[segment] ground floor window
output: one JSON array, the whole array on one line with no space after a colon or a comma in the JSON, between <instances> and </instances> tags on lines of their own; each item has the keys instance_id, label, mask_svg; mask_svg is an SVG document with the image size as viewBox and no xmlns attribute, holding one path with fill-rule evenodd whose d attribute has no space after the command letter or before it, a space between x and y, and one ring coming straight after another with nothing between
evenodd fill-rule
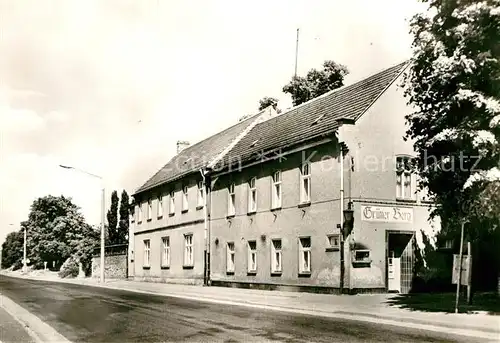
<instances>
[{"instance_id":1,"label":"ground floor window","mask_svg":"<svg viewBox=\"0 0 500 343\"><path fill-rule=\"evenodd\" d=\"M192 267L194 265L193 248L193 235L191 234L186 234L184 237L184 266L188 267Z\"/></svg>"},{"instance_id":2,"label":"ground floor window","mask_svg":"<svg viewBox=\"0 0 500 343\"><path fill-rule=\"evenodd\" d=\"M162 258L161 263L162 267L169 267L170 265L170 241L169 237L163 237L162 240Z\"/></svg>"},{"instance_id":3,"label":"ground floor window","mask_svg":"<svg viewBox=\"0 0 500 343\"><path fill-rule=\"evenodd\" d=\"M150 257L151 253L150 248L150 240L148 239L143 241L144 247L144 253L143 266L145 267L149 267L150 265Z\"/></svg>"},{"instance_id":4,"label":"ground floor window","mask_svg":"<svg viewBox=\"0 0 500 343\"><path fill-rule=\"evenodd\" d=\"M271 269L272 273L281 273L282 271L282 243L281 239L273 239L272 241L271 250L272 248L271 255Z\"/></svg>"},{"instance_id":5,"label":"ground floor window","mask_svg":"<svg viewBox=\"0 0 500 343\"><path fill-rule=\"evenodd\" d=\"M367 263L371 262L370 255L370 251L368 250L355 250L354 253L354 262L357 263Z\"/></svg>"},{"instance_id":6,"label":"ground floor window","mask_svg":"<svg viewBox=\"0 0 500 343\"><path fill-rule=\"evenodd\" d=\"M310 273L311 271L311 238L309 237L304 237L299 239L299 273L303 274Z\"/></svg>"},{"instance_id":7,"label":"ground floor window","mask_svg":"<svg viewBox=\"0 0 500 343\"><path fill-rule=\"evenodd\" d=\"M235 267L235 249L234 242L228 242L227 245L227 256L226 269L227 273L234 273Z\"/></svg>"},{"instance_id":8,"label":"ground floor window","mask_svg":"<svg viewBox=\"0 0 500 343\"><path fill-rule=\"evenodd\" d=\"M256 241L248 241L248 272L251 273L255 273L257 270L257 258Z\"/></svg>"}]
</instances>

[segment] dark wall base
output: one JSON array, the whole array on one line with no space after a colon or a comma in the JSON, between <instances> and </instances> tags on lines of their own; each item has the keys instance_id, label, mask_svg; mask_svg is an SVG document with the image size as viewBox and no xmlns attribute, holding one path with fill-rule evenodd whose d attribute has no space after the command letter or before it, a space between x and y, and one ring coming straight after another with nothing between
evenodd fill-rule
<instances>
[{"instance_id":1,"label":"dark wall base","mask_svg":"<svg viewBox=\"0 0 500 343\"><path fill-rule=\"evenodd\" d=\"M256 283L238 282L211 280L211 285L218 287L241 288L249 289L270 290L293 292L320 293L318 294L340 294L340 289L337 287L315 286L284 285L276 284ZM344 289L344 294L380 293L386 293L386 288L358 288L356 289Z\"/></svg>"}]
</instances>

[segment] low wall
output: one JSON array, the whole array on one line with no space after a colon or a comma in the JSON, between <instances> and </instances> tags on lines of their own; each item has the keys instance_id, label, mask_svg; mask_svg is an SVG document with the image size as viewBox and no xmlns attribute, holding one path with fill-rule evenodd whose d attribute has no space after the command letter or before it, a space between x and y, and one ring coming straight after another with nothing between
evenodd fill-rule
<instances>
[{"instance_id":1,"label":"low wall","mask_svg":"<svg viewBox=\"0 0 500 343\"><path fill-rule=\"evenodd\" d=\"M105 257L104 261L105 267L105 275L104 275L106 279L127 279L128 275L128 262L127 245L117 245L115 246L111 246L105 247ZM92 278L99 278L101 270L100 265L101 261L100 254L101 253L96 250L93 255L92 264Z\"/></svg>"}]
</instances>

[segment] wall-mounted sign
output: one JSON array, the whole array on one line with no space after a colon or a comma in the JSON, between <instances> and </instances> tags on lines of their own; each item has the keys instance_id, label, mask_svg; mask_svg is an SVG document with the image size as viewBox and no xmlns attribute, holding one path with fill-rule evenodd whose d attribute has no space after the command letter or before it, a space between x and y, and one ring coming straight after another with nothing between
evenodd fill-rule
<instances>
[{"instance_id":1,"label":"wall-mounted sign","mask_svg":"<svg viewBox=\"0 0 500 343\"><path fill-rule=\"evenodd\" d=\"M401 207L393 206L389 207L383 206L371 206L361 205L361 221L378 222L403 223L413 223L413 208Z\"/></svg>"}]
</instances>

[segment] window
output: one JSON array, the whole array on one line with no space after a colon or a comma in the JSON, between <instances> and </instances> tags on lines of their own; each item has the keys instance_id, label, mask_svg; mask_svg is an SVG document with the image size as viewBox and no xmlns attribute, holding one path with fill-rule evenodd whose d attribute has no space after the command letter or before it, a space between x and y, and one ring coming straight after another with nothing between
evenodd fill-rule
<instances>
[{"instance_id":1,"label":"window","mask_svg":"<svg viewBox=\"0 0 500 343\"><path fill-rule=\"evenodd\" d=\"M235 249L234 242L228 242L227 245L227 256L226 269L227 273L234 273L235 267Z\"/></svg>"},{"instance_id":2,"label":"window","mask_svg":"<svg viewBox=\"0 0 500 343\"><path fill-rule=\"evenodd\" d=\"M355 252L353 258L353 262L356 263L369 263L371 262L370 255L370 251L368 250L355 250Z\"/></svg>"},{"instance_id":3,"label":"window","mask_svg":"<svg viewBox=\"0 0 500 343\"><path fill-rule=\"evenodd\" d=\"M204 206L204 185L202 181L199 181L198 184L198 188L197 207L200 208Z\"/></svg>"},{"instance_id":4,"label":"window","mask_svg":"<svg viewBox=\"0 0 500 343\"><path fill-rule=\"evenodd\" d=\"M272 196L272 208L280 208L281 206L282 191L281 184L281 171L276 171L273 175Z\"/></svg>"},{"instance_id":5,"label":"window","mask_svg":"<svg viewBox=\"0 0 500 343\"><path fill-rule=\"evenodd\" d=\"M170 215L174 215L175 213L175 192L173 191L170 192L169 201L170 199L169 208L169 213Z\"/></svg>"},{"instance_id":6,"label":"window","mask_svg":"<svg viewBox=\"0 0 500 343\"><path fill-rule=\"evenodd\" d=\"M305 162L302 166L301 173L301 180L300 199L301 203L309 203L310 201L311 183L310 164Z\"/></svg>"},{"instance_id":7,"label":"window","mask_svg":"<svg viewBox=\"0 0 500 343\"><path fill-rule=\"evenodd\" d=\"M228 216L232 216L235 215L235 186L233 182L232 184L230 184L228 191Z\"/></svg>"},{"instance_id":8,"label":"window","mask_svg":"<svg viewBox=\"0 0 500 343\"><path fill-rule=\"evenodd\" d=\"M141 223L143 218L141 217L143 217L142 208L142 203L139 203L138 206L138 223Z\"/></svg>"},{"instance_id":9,"label":"window","mask_svg":"<svg viewBox=\"0 0 500 343\"><path fill-rule=\"evenodd\" d=\"M248 241L248 272L251 273L255 273L257 269L257 256L256 245L256 241Z\"/></svg>"},{"instance_id":10,"label":"window","mask_svg":"<svg viewBox=\"0 0 500 343\"><path fill-rule=\"evenodd\" d=\"M158 196L157 209L157 216L158 218L162 218L163 216L163 196L161 195Z\"/></svg>"},{"instance_id":11,"label":"window","mask_svg":"<svg viewBox=\"0 0 500 343\"><path fill-rule=\"evenodd\" d=\"M254 177L250 179L249 186L249 192L248 207L248 211L249 213L256 212L257 206L257 197L256 182L256 178Z\"/></svg>"},{"instance_id":12,"label":"window","mask_svg":"<svg viewBox=\"0 0 500 343\"><path fill-rule=\"evenodd\" d=\"M185 248L184 257L184 266L192 267L194 265L193 252L193 236L192 234L188 234L184 236L184 244Z\"/></svg>"},{"instance_id":13,"label":"window","mask_svg":"<svg viewBox=\"0 0 500 343\"><path fill-rule=\"evenodd\" d=\"M311 271L311 240L310 236L305 238L300 238L299 241L299 273L304 274L310 273Z\"/></svg>"},{"instance_id":14,"label":"window","mask_svg":"<svg viewBox=\"0 0 500 343\"><path fill-rule=\"evenodd\" d=\"M182 206L182 210L183 212L188 211L188 187L184 185L183 190Z\"/></svg>"},{"instance_id":15,"label":"window","mask_svg":"<svg viewBox=\"0 0 500 343\"><path fill-rule=\"evenodd\" d=\"M147 202L147 219L149 222L152 218L152 202L150 198Z\"/></svg>"},{"instance_id":16,"label":"window","mask_svg":"<svg viewBox=\"0 0 500 343\"><path fill-rule=\"evenodd\" d=\"M327 238L327 249L333 250L337 250L340 249L340 236L339 234L335 234L333 235L328 235Z\"/></svg>"},{"instance_id":17,"label":"window","mask_svg":"<svg viewBox=\"0 0 500 343\"><path fill-rule=\"evenodd\" d=\"M271 272L274 273L281 273L282 271L282 243L281 239L274 239L273 238L271 247L272 251L271 266Z\"/></svg>"},{"instance_id":18,"label":"window","mask_svg":"<svg viewBox=\"0 0 500 343\"><path fill-rule=\"evenodd\" d=\"M413 182L412 168L413 158L405 156L401 156L396 158L396 197L399 199L404 199L413 200L415 191L414 189Z\"/></svg>"},{"instance_id":19,"label":"window","mask_svg":"<svg viewBox=\"0 0 500 343\"><path fill-rule=\"evenodd\" d=\"M148 239L149 240L144 240L144 255L143 266L145 267L149 267L150 265L150 258L151 254L150 247L150 240Z\"/></svg>"},{"instance_id":20,"label":"window","mask_svg":"<svg viewBox=\"0 0 500 343\"><path fill-rule=\"evenodd\" d=\"M164 267L169 267L170 265L170 241L169 237L163 237L162 240L162 255L161 266Z\"/></svg>"}]
</instances>

